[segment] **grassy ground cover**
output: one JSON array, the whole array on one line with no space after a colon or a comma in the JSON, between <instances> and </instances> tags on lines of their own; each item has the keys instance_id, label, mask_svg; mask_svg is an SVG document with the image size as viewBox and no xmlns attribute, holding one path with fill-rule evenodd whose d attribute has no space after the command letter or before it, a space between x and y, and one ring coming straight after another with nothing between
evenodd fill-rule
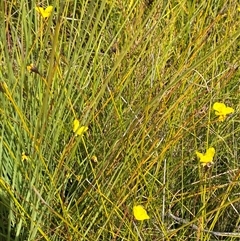
<instances>
[{"instance_id":1,"label":"grassy ground cover","mask_svg":"<svg viewBox=\"0 0 240 241\"><path fill-rule=\"evenodd\" d=\"M218 1L160 0L146 0L46 1L2 0L0 4L0 65L0 133L0 240L8 241L25 240L113 241L128 240L239 240L240 235L239 152L240 131L239 120L239 62L240 10L237 0ZM150 219L139 221L132 208L141 204ZM225 104L229 109L214 110L214 103Z\"/></svg>"}]
</instances>

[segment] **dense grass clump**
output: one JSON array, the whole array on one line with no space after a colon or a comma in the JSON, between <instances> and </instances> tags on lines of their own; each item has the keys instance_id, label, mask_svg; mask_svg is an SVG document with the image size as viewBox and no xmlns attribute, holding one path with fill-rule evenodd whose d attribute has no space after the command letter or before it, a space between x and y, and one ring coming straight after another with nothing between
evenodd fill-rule
<instances>
[{"instance_id":1,"label":"dense grass clump","mask_svg":"<svg viewBox=\"0 0 240 241\"><path fill-rule=\"evenodd\" d=\"M8 241L21 240L58 240L87 241L104 240L238 240L240 236L239 157L240 128L239 123L239 61L240 11L237 0L221 1L183 1L145 0L129 1L125 0L67 1L23 1L5 0L0 3L1 32L0 43L0 114L1 118L0 127L0 240ZM145 211L144 218L133 212L133 206Z\"/></svg>"}]
</instances>

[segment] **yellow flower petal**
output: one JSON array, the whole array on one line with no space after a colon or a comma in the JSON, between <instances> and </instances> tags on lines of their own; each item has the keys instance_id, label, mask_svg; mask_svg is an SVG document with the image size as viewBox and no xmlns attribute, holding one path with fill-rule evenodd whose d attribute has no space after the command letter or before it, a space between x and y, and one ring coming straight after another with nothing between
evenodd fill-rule
<instances>
[{"instance_id":1,"label":"yellow flower petal","mask_svg":"<svg viewBox=\"0 0 240 241\"><path fill-rule=\"evenodd\" d=\"M139 221L143 220L150 219L150 218L147 213L143 206L141 205L136 205L138 206L134 206L133 209L133 213L136 220L141 220Z\"/></svg>"},{"instance_id":2,"label":"yellow flower petal","mask_svg":"<svg viewBox=\"0 0 240 241\"><path fill-rule=\"evenodd\" d=\"M201 161L204 157L205 156L201 153L197 151L196 150L196 154L200 159Z\"/></svg>"},{"instance_id":3,"label":"yellow flower petal","mask_svg":"<svg viewBox=\"0 0 240 241\"><path fill-rule=\"evenodd\" d=\"M76 118L73 123L73 132L75 133L79 127L80 125L80 123Z\"/></svg>"},{"instance_id":4,"label":"yellow flower petal","mask_svg":"<svg viewBox=\"0 0 240 241\"><path fill-rule=\"evenodd\" d=\"M213 109L218 113L222 113L222 110L227 107L226 106L224 103L215 102L213 105Z\"/></svg>"},{"instance_id":5,"label":"yellow flower petal","mask_svg":"<svg viewBox=\"0 0 240 241\"><path fill-rule=\"evenodd\" d=\"M25 161L29 160L29 158L25 153L24 151L22 154L22 161L24 161L27 160Z\"/></svg>"},{"instance_id":6,"label":"yellow flower petal","mask_svg":"<svg viewBox=\"0 0 240 241\"><path fill-rule=\"evenodd\" d=\"M50 17L51 14L53 9L53 6L49 6L45 9L41 7L35 7L35 10L40 13L43 18L47 18Z\"/></svg>"},{"instance_id":7,"label":"yellow flower petal","mask_svg":"<svg viewBox=\"0 0 240 241\"><path fill-rule=\"evenodd\" d=\"M87 126L83 126L81 127L77 130L76 135L81 135L88 130L88 127Z\"/></svg>"},{"instance_id":8,"label":"yellow flower petal","mask_svg":"<svg viewBox=\"0 0 240 241\"><path fill-rule=\"evenodd\" d=\"M208 148L205 155L209 158L213 159L213 158L215 154L215 149L213 147L209 147L211 148Z\"/></svg>"},{"instance_id":9,"label":"yellow flower petal","mask_svg":"<svg viewBox=\"0 0 240 241\"><path fill-rule=\"evenodd\" d=\"M229 114L234 113L234 109L230 107L226 107L225 110L225 114Z\"/></svg>"},{"instance_id":10,"label":"yellow flower petal","mask_svg":"<svg viewBox=\"0 0 240 241\"><path fill-rule=\"evenodd\" d=\"M76 118L73 123L73 131L77 137L77 135L80 135L84 134L84 131L85 133L88 129L88 127L86 126L81 126L80 128L80 123Z\"/></svg>"},{"instance_id":11,"label":"yellow flower petal","mask_svg":"<svg viewBox=\"0 0 240 241\"><path fill-rule=\"evenodd\" d=\"M31 64L27 66L27 70L31 73L32 72L32 68L35 66L32 64Z\"/></svg>"},{"instance_id":12,"label":"yellow flower petal","mask_svg":"<svg viewBox=\"0 0 240 241\"><path fill-rule=\"evenodd\" d=\"M200 159L200 163L204 166L208 164L208 163L212 163L213 161L213 160L215 153L215 149L213 147L209 147L211 148L208 148L205 154L203 154L197 151L196 152L197 157Z\"/></svg>"}]
</instances>

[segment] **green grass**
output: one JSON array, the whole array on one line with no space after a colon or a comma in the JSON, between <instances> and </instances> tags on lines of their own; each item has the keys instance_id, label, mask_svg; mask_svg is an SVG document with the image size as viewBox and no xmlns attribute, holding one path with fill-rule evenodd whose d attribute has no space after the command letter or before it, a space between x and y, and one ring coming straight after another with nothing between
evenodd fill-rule
<instances>
[{"instance_id":1,"label":"green grass","mask_svg":"<svg viewBox=\"0 0 240 241\"><path fill-rule=\"evenodd\" d=\"M239 51L240 21L237 1L187 1L140 0L134 1L60 1L46 2L5 0L0 3L1 36L0 41L0 104L0 160L0 240L8 241L12 240L67 240L71 241L122 240L238 240L240 236L239 159L239 69ZM234 114L228 116L225 121L219 123L212 108L213 102L222 102L235 109ZM195 151L203 152L212 145L216 150L213 165L209 168L200 166ZM143 205L150 216L150 220L138 221L134 219L132 207L139 204ZM35 10L35 6L43 6L54 5L54 11L50 18L44 19ZM72 129L73 122L77 118L89 130L81 136L75 136ZM26 67L32 63L38 70L29 74ZM22 152L27 154L27 160L22 160Z\"/></svg>"}]
</instances>

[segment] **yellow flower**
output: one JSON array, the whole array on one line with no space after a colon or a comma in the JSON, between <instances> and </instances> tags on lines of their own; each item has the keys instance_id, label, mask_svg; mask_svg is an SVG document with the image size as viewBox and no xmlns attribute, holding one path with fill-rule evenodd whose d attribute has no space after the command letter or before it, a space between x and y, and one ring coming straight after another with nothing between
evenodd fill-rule
<instances>
[{"instance_id":1,"label":"yellow flower","mask_svg":"<svg viewBox=\"0 0 240 241\"><path fill-rule=\"evenodd\" d=\"M76 118L73 123L73 131L77 137L78 134L80 136L84 134L88 129L88 127L86 126L81 126L80 128L80 123Z\"/></svg>"},{"instance_id":2,"label":"yellow flower","mask_svg":"<svg viewBox=\"0 0 240 241\"><path fill-rule=\"evenodd\" d=\"M40 74L37 68L34 64L31 63L31 64L27 66L27 70L29 71L29 73L35 72L34 73Z\"/></svg>"},{"instance_id":3,"label":"yellow flower","mask_svg":"<svg viewBox=\"0 0 240 241\"><path fill-rule=\"evenodd\" d=\"M143 220L150 219L150 218L147 213L143 206L141 205L136 205L138 206L134 206L133 209L133 213L136 220Z\"/></svg>"},{"instance_id":4,"label":"yellow flower","mask_svg":"<svg viewBox=\"0 0 240 241\"><path fill-rule=\"evenodd\" d=\"M31 64L27 66L27 70L31 73L34 66L35 65Z\"/></svg>"},{"instance_id":5,"label":"yellow flower","mask_svg":"<svg viewBox=\"0 0 240 241\"><path fill-rule=\"evenodd\" d=\"M49 7L45 7L47 8L45 9L41 7L35 7L35 10L39 13L40 13L43 18L47 18L50 17L51 14L53 9L53 6L47 6Z\"/></svg>"},{"instance_id":6,"label":"yellow flower","mask_svg":"<svg viewBox=\"0 0 240 241\"><path fill-rule=\"evenodd\" d=\"M213 147L209 147L211 148L208 148L205 154L199 153L201 152L196 151L196 155L200 158L200 163L204 166L208 165L209 164L213 163L213 158L215 154L215 149Z\"/></svg>"},{"instance_id":7,"label":"yellow flower","mask_svg":"<svg viewBox=\"0 0 240 241\"><path fill-rule=\"evenodd\" d=\"M29 158L25 153L24 151L22 154L22 161L26 161L24 160L28 161L29 159Z\"/></svg>"},{"instance_id":8,"label":"yellow flower","mask_svg":"<svg viewBox=\"0 0 240 241\"><path fill-rule=\"evenodd\" d=\"M240 11L240 6L236 9L239 11Z\"/></svg>"},{"instance_id":9,"label":"yellow flower","mask_svg":"<svg viewBox=\"0 0 240 241\"><path fill-rule=\"evenodd\" d=\"M224 121L226 119L226 115L229 114L234 113L234 109L230 107L228 107L223 103L215 102L213 105L213 110L215 110L215 113L218 117L219 115L219 121Z\"/></svg>"}]
</instances>

